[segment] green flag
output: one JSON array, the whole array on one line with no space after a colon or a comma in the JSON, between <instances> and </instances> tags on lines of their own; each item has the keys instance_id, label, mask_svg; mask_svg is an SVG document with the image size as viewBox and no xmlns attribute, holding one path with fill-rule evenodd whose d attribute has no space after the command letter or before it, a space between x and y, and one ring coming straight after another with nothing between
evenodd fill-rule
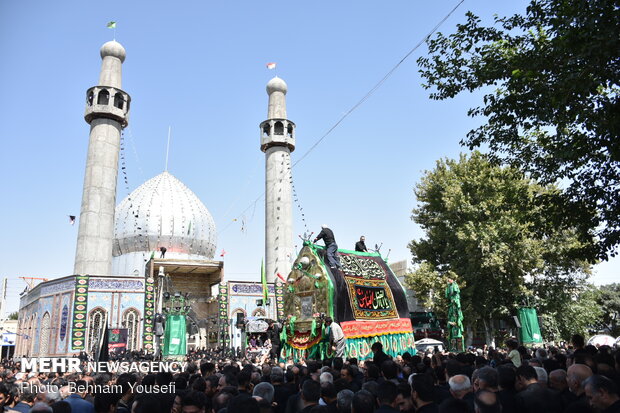
<instances>
[{"instance_id":1,"label":"green flag","mask_svg":"<svg viewBox=\"0 0 620 413\"><path fill-rule=\"evenodd\" d=\"M112 21L108 22L106 27L110 29L115 29L116 27L116 23L115 21Z\"/></svg>"},{"instance_id":2,"label":"green flag","mask_svg":"<svg viewBox=\"0 0 620 413\"><path fill-rule=\"evenodd\" d=\"M519 330L521 343L526 344L542 344L543 341L536 311L534 308L523 307L518 309L518 318L522 328Z\"/></svg>"},{"instance_id":3,"label":"green flag","mask_svg":"<svg viewBox=\"0 0 620 413\"><path fill-rule=\"evenodd\" d=\"M267 283L263 260L261 260L261 279L263 290L264 305L267 305L268 291Z\"/></svg>"},{"instance_id":4,"label":"green flag","mask_svg":"<svg viewBox=\"0 0 620 413\"><path fill-rule=\"evenodd\" d=\"M164 345L163 355L166 356L175 356L173 355L183 356L187 354L186 341L186 319L185 315L168 315L166 319Z\"/></svg>"}]
</instances>

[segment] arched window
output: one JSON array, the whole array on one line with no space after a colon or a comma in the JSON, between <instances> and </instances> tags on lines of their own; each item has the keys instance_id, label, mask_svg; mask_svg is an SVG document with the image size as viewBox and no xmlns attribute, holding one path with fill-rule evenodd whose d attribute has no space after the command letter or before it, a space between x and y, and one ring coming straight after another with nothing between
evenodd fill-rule
<instances>
[{"instance_id":1,"label":"arched window","mask_svg":"<svg viewBox=\"0 0 620 413\"><path fill-rule=\"evenodd\" d=\"M98 105L108 105L109 101L110 94L109 93L106 89L104 89L100 91L98 95L97 102Z\"/></svg>"},{"instance_id":2,"label":"arched window","mask_svg":"<svg viewBox=\"0 0 620 413\"><path fill-rule=\"evenodd\" d=\"M43 316L41 323L41 328L39 336L40 343L39 352L40 356L46 356L49 352L50 336L51 318L49 312L46 312Z\"/></svg>"},{"instance_id":3,"label":"arched window","mask_svg":"<svg viewBox=\"0 0 620 413\"><path fill-rule=\"evenodd\" d=\"M114 96L114 106L117 108L122 109L124 100L122 94L119 92L117 92Z\"/></svg>"},{"instance_id":4,"label":"arched window","mask_svg":"<svg viewBox=\"0 0 620 413\"><path fill-rule=\"evenodd\" d=\"M139 313L135 308L130 308L123 313L122 322L122 326L128 330L127 335L127 350L133 351L138 350L139 328Z\"/></svg>"},{"instance_id":5,"label":"arched window","mask_svg":"<svg viewBox=\"0 0 620 413\"><path fill-rule=\"evenodd\" d=\"M268 123L263 126L263 137L268 137L269 135L270 130L270 126Z\"/></svg>"},{"instance_id":6,"label":"arched window","mask_svg":"<svg viewBox=\"0 0 620 413\"><path fill-rule=\"evenodd\" d=\"M106 311L98 306L90 312L88 318L88 325L87 336L88 334L87 347L88 351L92 354L99 350L99 346L104 327L104 323L106 320Z\"/></svg>"},{"instance_id":7,"label":"arched window","mask_svg":"<svg viewBox=\"0 0 620 413\"><path fill-rule=\"evenodd\" d=\"M289 123L287 126L287 135L288 137L292 137L293 133L293 128L292 124Z\"/></svg>"},{"instance_id":8,"label":"arched window","mask_svg":"<svg viewBox=\"0 0 620 413\"><path fill-rule=\"evenodd\" d=\"M92 90L88 92L87 101L88 106L92 106L94 98L94 94Z\"/></svg>"},{"instance_id":9,"label":"arched window","mask_svg":"<svg viewBox=\"0 0 620 413\"><path fill-rule=\"evenodd\" d=\"M274 134L277 135L283 135L284 133L284 127L282 122L279 121L274 124Z\"/></svg>"}]
</instances>

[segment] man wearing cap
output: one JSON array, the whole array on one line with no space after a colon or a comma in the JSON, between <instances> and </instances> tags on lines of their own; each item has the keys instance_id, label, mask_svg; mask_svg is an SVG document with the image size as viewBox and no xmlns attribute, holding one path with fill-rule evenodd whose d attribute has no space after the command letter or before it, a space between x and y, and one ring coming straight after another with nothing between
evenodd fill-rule
<instances>
[{"instance_id":1,"label":"man wearing cap","mask_svg":"<svg viewBox=\"0 0 620 413\"><path fill-rule=\"evenodd\" d=\"M342 267L337 253L338 247L336 243L334 235L331 229L330 229L324 224L321 231L314 240L314 243L321 239L324 241L326 249L326 253L328 264L330 268L336 268L341 269Z\"/></svg>"}]
</instances>

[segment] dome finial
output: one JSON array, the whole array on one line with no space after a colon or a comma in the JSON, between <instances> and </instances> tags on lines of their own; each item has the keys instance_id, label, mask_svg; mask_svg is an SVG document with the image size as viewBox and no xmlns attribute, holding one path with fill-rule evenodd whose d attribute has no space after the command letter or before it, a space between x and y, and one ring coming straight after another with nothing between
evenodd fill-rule
<instances>
[{"instance_id":1,"label":"dome finial","mask_svg":"<svg viewBox=\"0 0 620 413\"><path fill-rule=\"evenodd\" d=\"M116 57L123 63L126 57L126 52L123 46L118 42L113 40L107 42L102 46L100 50L100 54L102 59L108 56Z\"/></svg>"},{"instance_id":2,"label":"dome finial","mask_svg":"<svg viewBox=\"0 0 620 413\"><path fill-rule=\"evenodd\" d=\"M267 93L270 95L275 92L280 92L284 94L288 93L287 92L287 86L286 82L277 76L273 77L268 83L266 87Z\"/></svg>"}]
</instances>

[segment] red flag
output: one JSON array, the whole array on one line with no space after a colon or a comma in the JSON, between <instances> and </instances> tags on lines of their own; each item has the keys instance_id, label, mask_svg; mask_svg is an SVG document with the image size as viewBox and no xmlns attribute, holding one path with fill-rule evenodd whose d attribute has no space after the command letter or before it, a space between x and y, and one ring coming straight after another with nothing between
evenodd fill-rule
<instances>
[{"instance_id":1,"label":"red flag","mask_svg":"<svg viewBox=\"0 0 620 413\"><path fill-rule=\"evenodd\" d=\"M224 257L227 252L223 249L220 255L220 257Z\"/></svg>"},{"instance_id":2,"label":"red flag","mask_svg":"<svg viewBox=\"0 0 620 413\"><path fill-rule=\"evenodd\" d=\"M276 274L278 278L279 278L285 283L287 283L286 279L279 273Z\"/></svg>"},{"instance_id":3,"label":"red flag","mask_svg":"<svg viewBox=\"0 0 620 413\"><path fill-rule=\"evenodd\" d=\"M272 62L266 64L266 67L271 70L276 68L276 63Z\"/></svg>"}]
</instances>

